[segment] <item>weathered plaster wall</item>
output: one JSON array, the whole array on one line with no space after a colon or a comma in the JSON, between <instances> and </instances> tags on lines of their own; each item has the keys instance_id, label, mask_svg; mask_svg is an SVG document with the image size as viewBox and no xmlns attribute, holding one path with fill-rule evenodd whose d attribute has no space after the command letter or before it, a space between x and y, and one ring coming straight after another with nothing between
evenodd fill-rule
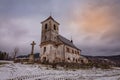
<instances>
[{"instance_id":1,"label":"weathered plaster wall","mask_svg":"<svg viewBox=\"0 0 120 80\"><path fill-rule=\"evenodd\" d=\"M76 62L76 59L78 63L80 61L78 61L80 57L80 52L81 51L76 49L66 45L65 48L65 59L66 61L71 62ZM67 51L66 47L67 49L68 47L70 51L68 53ZM75 51L78 52L79 52L79 54L77 53L75 53ZM72 50L74 50L74 53L73 52L72 54ZM67 59L70 58L70 60ZM74 60L75 61L73 61L73 60Z\"/></svg>"}]
</instances>

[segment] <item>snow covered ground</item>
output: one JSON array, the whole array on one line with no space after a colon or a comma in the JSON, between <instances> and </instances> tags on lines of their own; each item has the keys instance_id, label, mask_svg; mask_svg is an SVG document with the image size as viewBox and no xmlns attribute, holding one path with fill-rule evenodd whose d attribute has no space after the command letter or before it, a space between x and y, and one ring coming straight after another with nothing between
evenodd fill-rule
<instances>
[{"instance_id":1,"label":"snow covered ground","mask_svg":"<svg viewBox=\"0 0 120 80\"><path fill-rule=\"evenodd\" d=\"M41 65L33 64L35 65L29 65L17 63L9 62L9 64L0 65L0 80L120 80L120 69L118 68L106 70L96 69L80 70L65 70L61 68L57 70L55 70L51 68Z\"/></svg>"}]
</instances>

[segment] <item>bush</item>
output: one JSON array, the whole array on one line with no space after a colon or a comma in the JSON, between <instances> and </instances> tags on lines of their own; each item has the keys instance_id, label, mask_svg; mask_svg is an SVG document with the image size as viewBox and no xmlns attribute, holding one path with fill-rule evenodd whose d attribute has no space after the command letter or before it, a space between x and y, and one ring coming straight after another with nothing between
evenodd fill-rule
<instances>
[{"instance_id":1,"label":"bush","mask_svg":"<svg viewBox=\"0 0 120 80\"><path fill-rule=\"evenodd\" d=\"M56 70L57 66L65 67L63 68L68 69L87 69L95 67L95 68L108 69L111 67L109 65L104 63L90 62L86 64L82 63L83 64L77 63L72 63L64 62L54 63L56 62L52 63L46 63L48 62L42 64L48 65L51 65L53 69L54 67Z\"/></svg>"},{"instance_id":2,"label":"bush","mask_svg":"<svg viewBox=\"0 0 120 80\"><path fill-rule=\"evenodd\" d=\"M0 65L7 64L9 63L6 62L0 62Z\"/></svg>"}]
</instances>

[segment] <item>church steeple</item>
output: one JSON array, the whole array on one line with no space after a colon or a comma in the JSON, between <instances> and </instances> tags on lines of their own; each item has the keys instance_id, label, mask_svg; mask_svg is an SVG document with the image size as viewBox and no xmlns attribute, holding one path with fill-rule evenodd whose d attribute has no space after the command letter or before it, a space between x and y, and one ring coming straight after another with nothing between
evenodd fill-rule
<instances>
[{"instance_id":1,"label":"church steeple","mask_svg":"<svg viewBox=\"0 0 120 80\"><path fill-rule=\"evenodd\" d=\"M48 18L41 22L42 26L42 30L41 39L41 43L50 42L57 42L57 37L59 33L59 23L58 22L54 20L52 16L49 16Z\"/></svg>"}]
</instances>

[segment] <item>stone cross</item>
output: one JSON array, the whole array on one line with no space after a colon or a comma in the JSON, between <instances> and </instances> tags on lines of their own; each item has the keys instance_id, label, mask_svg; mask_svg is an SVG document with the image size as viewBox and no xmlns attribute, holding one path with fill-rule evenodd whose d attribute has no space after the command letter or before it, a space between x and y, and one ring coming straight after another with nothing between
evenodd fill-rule
<instances>
[{"instance_id":1,"label":"stone cross","mask_svg":"<svg viewBox=\"0 0 120 80\"><path fill-rule=\"evenodd\" d=\"M33 54L34 50L34 45L36 45L36 43L34 41L31 43L32 47L31 54Z\"/></svg>"}]
</instances>

